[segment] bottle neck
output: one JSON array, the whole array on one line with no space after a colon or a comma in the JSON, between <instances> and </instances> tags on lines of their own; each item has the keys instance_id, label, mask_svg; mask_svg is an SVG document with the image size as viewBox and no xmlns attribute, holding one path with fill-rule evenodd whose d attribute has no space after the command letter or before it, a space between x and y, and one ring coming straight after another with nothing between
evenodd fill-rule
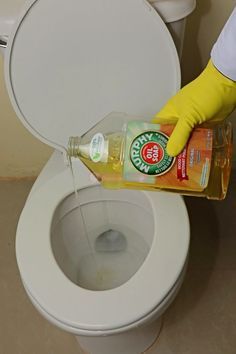
<instances>
[{"instance_id":1,"label":"bottle neck","mask_svg":"<svg viewBox=\"0 0 236 354\"><path fill-rule=\"evenodd\" d=\"M68 142L67 151L67 155L70 157L76 157L78 156L80 141L81 143L81 138L77 136L78 137L70 137Z\"/></svg>"}]
</instances>

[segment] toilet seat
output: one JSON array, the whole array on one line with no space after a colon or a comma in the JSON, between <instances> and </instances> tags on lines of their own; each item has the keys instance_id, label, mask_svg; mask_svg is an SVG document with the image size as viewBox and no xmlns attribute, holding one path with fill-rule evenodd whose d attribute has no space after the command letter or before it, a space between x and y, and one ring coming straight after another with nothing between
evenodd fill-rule
<instances>
[{"instance_id":1,"label":"toilet seat","mask_svg":"<svg viewBox=\"0 0 236 354\"><path fill-rule=\"evenodd\" d=\"M116 0L98 0L94 1L80 0L30 0L25 6L9 38L4 60L5 81L11 102L20 120L32 134L45 143L60 151L65 151L70 136L83 134L111 112L123 112L149 120L180 87L180 67L177 52L169 31L161 18L150 4L144 0L126 0L121 2Z\"/></svg>"},{"instance_id":2,"label":"toilet seat","mask_svg":"<svg viewBox=\"0 0 236 354\"><path fill-rule=\"evenodd\" d=\"M61 326L73 328L77 333L95 333L106 332L112 329L113 333L133 326L141 319L155 310L163 301L177 281L185 264L188 252L189 242L189 226L187 212L182 198L175 195L164 193L143 192L150 202L152 210L155 214L155 228L157 235L154 235L152 247L145 261L136 274L120 287L104 291L93 291L84 289L73 283L66 277L57 264L53 255L50 242L50 230L54 212L59 202L73 192L71 185L71 177L69 171L65 171L46 182L43 186L30 196L23 210L18 226L16 244L17 261L22 278L26 288L33 298L50 317L61 323ZM92 182L88 183L86 172L80 177L80 188L88 187ZM165 222L171 214L171 223Z\"/></svg>"}]
</instances>

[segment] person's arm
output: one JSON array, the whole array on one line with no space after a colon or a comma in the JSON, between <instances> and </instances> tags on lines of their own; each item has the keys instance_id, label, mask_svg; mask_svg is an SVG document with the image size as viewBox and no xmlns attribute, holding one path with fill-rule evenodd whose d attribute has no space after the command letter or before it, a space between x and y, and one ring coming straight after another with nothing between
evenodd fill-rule
<instances>
[{"instance_id":1,"label":"person's arm","mask_svg":"<svg viewBox=\"0 0 236 354\"><path fill-rule=\"evenodd\" d=\"M167 147L167 151L169 155L174 156L178 155L183 149L187 142L193 128L198 125L210 120L223 120L235 109L236 105L236 9L235 9L223 29L213 48L210 61L201 74L193 81L181 89L177 94L173 96L153 119L153 122L162 123L176 123L176 126L169 140Z\"/></svg>"}]
</instances>

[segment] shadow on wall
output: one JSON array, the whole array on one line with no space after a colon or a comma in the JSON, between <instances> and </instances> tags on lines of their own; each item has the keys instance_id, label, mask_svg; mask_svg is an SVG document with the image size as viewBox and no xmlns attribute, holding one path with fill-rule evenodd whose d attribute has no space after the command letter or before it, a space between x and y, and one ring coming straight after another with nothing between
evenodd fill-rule
<instances>
[{"instance_id":1,"label":"shadow on wall","mask_svg":"<svg viewBox=\"0 0 236 354\"><path fill-rule=\"evenodd\" d=\"M203 63L201 52L198 42L198 35L201 21L203 17L208 15L211 9L212 5L212 0L205 0L203 1L197 1L197 6L195 11L188 17L186 25L185 39L182 58L181 62L182 72L182 86L188 83L198 76L203 69L207 63ZM209 55L210 57L210 50Z\"/></svg>"},{"instance_id":2,"label":"shadow on wall","mask_svg":"<svg viewBox=\"0 0 236 354\"><path fill-rule=\"evenodd\" d=\"M171 315L172 319L170 326L172 326L176 321L180 322L190 315L189 313L193 312L205 294L208 288L208 285L211 280L212 273L219 262L219 250L220 236L219 232L220 228L218 217L219 218L216 208L218 202L213 202L204 198L186 197L185 201L189 216L191 232L191 238L189 254L189 262L186 276L182 287L179 294L170 309L172 313ZM181 315L179 312L179 303L181 303Z\"/></svg>"},{"instance_id":3,"label":"shadow on wall","mask_svg":"<svg viewBox=\"0 0 236 354\"><path fill-rule=\"evenodd\" d=\"M225 339L230 331L230 320L234 321L234 310L231 303L231 288L227 288L228 284L232 287L234 274L232 272L235 268L235 233L236 221L235 217L236 197L236 173L232 173L231 180L227 197L224 201L210 201L204 198L186 197L185 200L189 215L191 227L191 239L189 261L186 277L178 295L175 300L167 311L164 326L167 334L166 337L168 348L173 349L167 353L199 353L208 354L209 350L204 351L204 342L207 343L213 337L213 341L210 353L221 353L226 354L225 350L220 351L218 345L227 343ZM235 350L227 351L228 354L235 354ZM227 283L227 276L231 282ZM232 294L232 303L234 302L234 298ZM228 321L223 320L227 318Z\"/></svg>"}]
</instances>

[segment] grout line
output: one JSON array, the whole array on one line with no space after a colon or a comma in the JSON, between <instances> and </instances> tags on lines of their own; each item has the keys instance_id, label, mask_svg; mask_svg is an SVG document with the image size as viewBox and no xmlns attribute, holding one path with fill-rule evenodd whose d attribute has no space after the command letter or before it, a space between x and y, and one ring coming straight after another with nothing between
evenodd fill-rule
<instances>
[{"instance_id":1,"label":"grout line","mask_svg":"<svg viewBox=\"0 0 236 354\"><path fill-rule=\"evenodd\" d=\"M19 177L13 176L0 176L0 181L8 181L12 182L25 181L32 181L36 180L37 176L23 176Z\"/></svg>"}]
</instances>

